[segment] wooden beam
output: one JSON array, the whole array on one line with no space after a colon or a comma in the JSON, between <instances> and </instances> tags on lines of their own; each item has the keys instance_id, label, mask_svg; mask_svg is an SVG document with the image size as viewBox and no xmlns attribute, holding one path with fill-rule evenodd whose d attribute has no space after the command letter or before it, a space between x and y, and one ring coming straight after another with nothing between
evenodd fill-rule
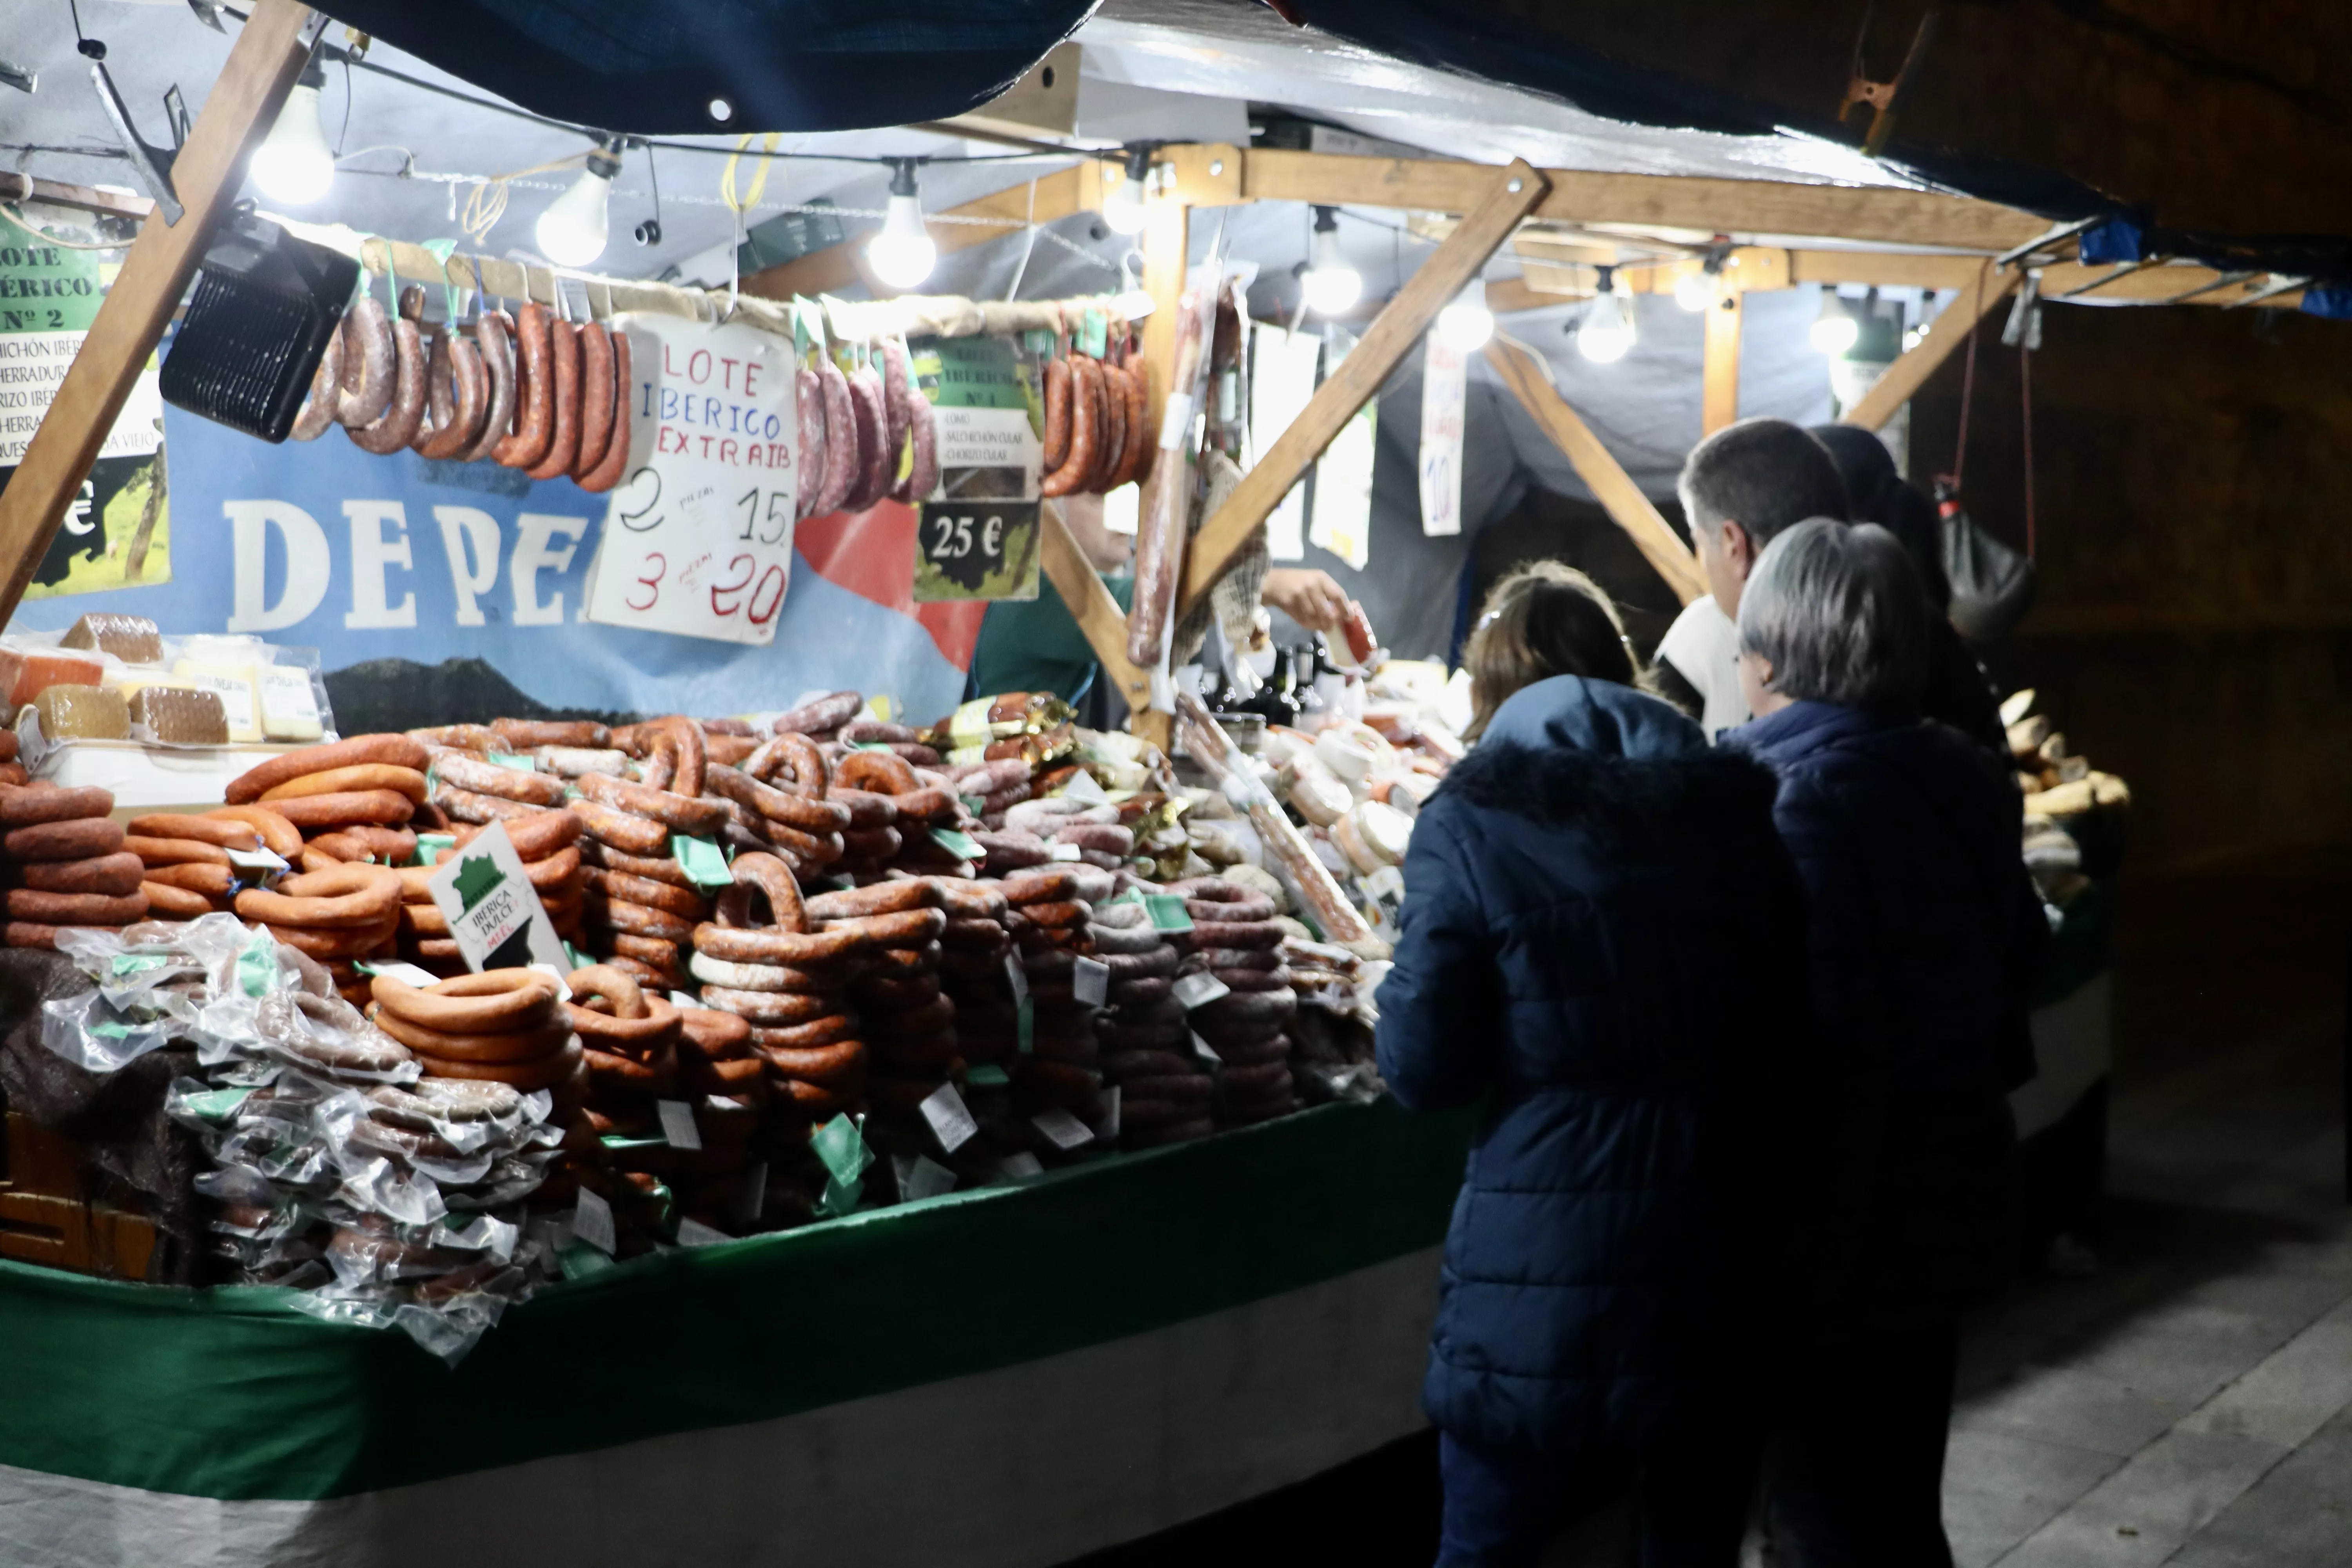
<instances>
[{"instance_id":1,"label":"wooden beam","mask_svg":"<svg viewBox=\"0 0 2352 1568\"><path fill-rule=\"evenodd\" d=\"M1235 488L1224 505L1200 528L1188 553L1173 626L1213 586L1282 499L1421 340L1438 313L1474 279L1546 192L1545 176L1521 160L1487 173L1486 195L1454 234L1420 266L1289 426Z\"/></svg>"},{"instance_id":2,"label":"wooden beam","mask_svg":"<svg viewBox=\"0 0 2352 1568\"><path fill-rule=\"evenodd\" d=\"M1685 606L1708 592L1706 582L1692 551L1572 409L1560 397L1532 354L1498 338L1486 346L1487 360L1548 436L1557 444L1600 501Z\"/></svg>"},{"instance_id":3,"label":"wooden beam","mask_svg":"<svg viewBox=\"0 0 2352 1568\"><path fill-rule=\"evenodd\" d=\"M1999 252L2046 230L2045 219L1976 199L1906 190L1699 177L1545 170L1549 193L1532 216L1549 221L1663 226L1720 233L1814 237ZM1355 205L1460 214L1476 203L1486 165L1458 162L1361 158L1303 152L1254 150L1247 154L1243 190L1248 199Z\"/></svg>"},{"instance_id":4,"label":"wooden beam","mask_svg":"<svg viewBox=\"0 0 2352 1568\"><path fill-rule=\"evenodd\" d=\"M1070 530L1055 500L1042 502L1041 565L1046 577L1066 605L1100 663L1102 676L1118 689L1134 714L1149 710L1150 677L1131 664L1126 656L1127 618Z\"/></svg>"},{"instance_id":5,"label":"wooden beam","mask_svg":"<svg viewBox=\"0 0 2352 1568\"><path fill-rule=\"evenodd\" d=\"M1045 223L1101 207L1101 183L1096 161L1092 160L1037 178L1033 213L1029 181L933 216L990 221L930 223L928 230L941 256L1015 234L1028 221ZM837 291L859 283L856 257L879 226L876 223L843 243L742 277L739 286L746 293L774 300Z\"/></svg>"},{"instance_id":6,"label":"wooden beam","mask_svg":"<svg viewBox=\"0 0 2352 1568\"><path fill-rule=\"evenodd\" d=\"M2013 267L1996 273L1987 265L1979 264L1978 275L1935 320L1920 341L1893 362L1865 396L1843 416L1843 422L1874 430L1880 429L1944 362L1963 345L1973 327L2020 285L2021 274Z\"/></svg>"},{"instance_id":7,"label":"wooden beam","mask_svg":"<svg viewBox=\"0 0 2352 1568\"><path fill-rule=\"evenodd\" d=\"M167 225L159 212L149 214L0 502L0 625L15 610L197 267L219 222L239 193L249 149L267 133L309 55L303 34L312 12L296 0L257 0L173 165L171 180L184 211L178 224Z\"/></svg>"},{"instance_id":8,"label":"wooden beam","mask_svg":"<svg viewBox=\"0 0 2352 1568\"><path fill-rule=\"evenodd\" d=\"M26 174L0 171L0 202L16 203L34 202L142 220L152 211L153 202L143 196L35 177Z\"/></svg>"},{"instance_id":9,"label":"wooden beam","mask_svg":"<svg viewBox=\"0 0 2352 1568\"><path fill-rule=\"evenodd\" d=\"M1702 433L1708 436L1737 420L1742 328L1744 321L1744 293L1737 289L1724 289L1705 311L1702 405Z\"/></svg>"}]
</instances>

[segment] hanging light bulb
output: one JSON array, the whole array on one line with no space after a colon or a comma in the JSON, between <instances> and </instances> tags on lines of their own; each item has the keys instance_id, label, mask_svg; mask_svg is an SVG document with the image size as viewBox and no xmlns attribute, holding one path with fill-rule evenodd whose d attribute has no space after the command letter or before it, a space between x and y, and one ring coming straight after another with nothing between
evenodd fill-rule
<instances>
[{"instance_id":1,"label":"hanging light bulb","mask_svg":"<svg viewBox=\"0 0 2352 1568\"><path fill-rule=\"evenodd\" d=\"M595 260L605 249L609 230L608 201L613 183L620 169L624 139L616 136L605 138L588 154L580 178L540 214L534 231L538 250L551 262L562 267L583 267Z\"/></svg>"},{"instance_id":2,"label":"hanging light bulb","mask_svg":"<svg viewBox=\"0 0 2352 1568\"><path fill-rule=\"evenodd\" d=\"M1486 285L1483 279L1473 279L1461 293L1440 310L1433 327L1440 340L1467 354L1483 347L1493 335L1496 321L1486 302Z\"/></svg>"},{"instance_id":3,"label":"hanging light bulb","mask_svg":"<svg viewBox=\"0 0 2352 1568\"><path fill-rule=\"evenodd\" d=\"M334 157L321 130L320 99L326 77L315 58L302 71L263 143L253 153L249 171L257 186L273 201L290 205L305 205L325 196L335 177Z\"/></svg>"},{"instance_id":4,"label":"hanging light bulb","mask_svg":"<svg viewBox=\"0 0 2352 1568\"><path fill-rule=\"evenodd\" d=\"M1852 310L1840 297L1834 288L1824 287L1822 292L1820 312L1809 333L1812 347L1819 353L1831 357L1842 357L1853 347L1860 334L1860 325Z\"/></svg>"},{"instance_id":5,"label":"hanging light bulb","mask_svg":"<svg viewBox=\"0 0 2352 1568\"><path fill-rule=\"evenodd\" d=\"M1138 146L1126 153L1125 177L1103 205L1103 219L1114 232L1130 237L1140 232L1146 221L1146 180L1150 169L1150 148Z\"/></svg>"},{"instance_id":6,"label":"hanging light bulb","mask_svg":"<svg viewBox=\"0 0 2352 1568\"><path fill-rule=\"evenodd\" d=\"M1696 313L1705 310L1713 301L1715 295L1715 279L1703 270L1685 273L1675 284L1674 296L1678 306L1685 311Z\"/></svg>"},{"instance_id":7,"label":"hanging light bulb","mask_svg":"<svg viewBox=\"0 0 2352 1568\"><path fill-rule=\"evenodd\" d=\"M915 174L916 161L910 158L896 159L883 228L867 247L866 257L877 279L893 288L908 291L929 278L936 263L937 248L925 226Z\"/></svg>"},{"instance_id":8,"label":"hanging light bulb","mask_svg":"<svg viewBox=\"0 0 2352 1568\"><path fill-rule=\"evenodd\" d=\"M1342 314L1352 309L1360 298L1363 281L1360 273L1348 264L1338 241L1335 206L1318 206L1307 268L1301 277L1307 308L1324 317Z\"/></svg>"},{"instance_id":9,"label":"hanging light bulb","mask_svg":"<svg viewBox=\"0 0 2352 1568\"><path fill-rule=\"evenodd\" d=\"M1601 267L1596 293L1577 331L1576 341L1582 356L1597 363L1609 363L1622 359L1635 342L1635 332L1632 316L1619 298L1614 268Z\"/></svg>"}]
</instances>

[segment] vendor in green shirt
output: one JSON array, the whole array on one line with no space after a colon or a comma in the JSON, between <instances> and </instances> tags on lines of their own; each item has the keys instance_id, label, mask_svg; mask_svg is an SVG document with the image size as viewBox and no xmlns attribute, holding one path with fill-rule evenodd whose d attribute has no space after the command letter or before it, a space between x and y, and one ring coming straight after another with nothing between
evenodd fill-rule
<instances>
[{"instance_id":1,"label":"vendor in green shirt","mask_svg":"<svg viewBox=\"0 0 2352 1568\"><path fill-rule=\"evenodd\" d=\"M989 605L975 647L968 683L969 697L1011 691L1052 691L1078 708L1095 683L1099 668L1093 651L1061 597L1049 584L1043 582L1034 602L999 601ZM1307 631L1339 632L1349 602L1346 594L1327 572L1277 567L1267 572L1259 602L1287 616ZM1132 606L1131 538L1104 528L1101 496L1074 495L1061 500L1062 513L1073 534L1123 611Z\"/></svg>"}]
</instances>

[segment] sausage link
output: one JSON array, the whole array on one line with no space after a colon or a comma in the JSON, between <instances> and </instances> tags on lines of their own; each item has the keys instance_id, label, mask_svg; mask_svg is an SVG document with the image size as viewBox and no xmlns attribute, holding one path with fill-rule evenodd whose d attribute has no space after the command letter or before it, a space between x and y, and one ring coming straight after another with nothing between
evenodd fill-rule
<instances>
[{"instance_id":1,"label":"sausage link","mask_svg":"<svg viewBox=\"0 0 2352 1568\"><path fill-rule=\"evenodd\" d=\"M1042 377L1044 410L1043 470L1049 474L1064 466L1067 458L1071 428L1071 385L1069 362L1059 357L1045 363Z\"/></svg>"},{"instance_id":2,"label":"sausage link","mask_svg":"<svg viewBox=\"0 0 2352 1568\"><path fill-rule=\"evenodd\" d=\"M425 366L421 335L415 324L404 318L391 323L395 347L395 392L380 418L361 426L345 426L352 443L374 455L389 455L411 445L422 418L425 402Z\"/></svg>"},{"instance_id":3,"label":"sausage link","mask_svg":"<svg viewBox=\"0 0 2352 1568\"><path fill-rule=\"evenodd\" d=\"M894 491L911 423L910 400L908 358L903 343L894 336L882 342L880 375L885 402L886 427L884 448L885 494Z\"/></svg>"},{"instance_id":4,"label":"sausage link","mask_svg":"<svg viewBox=\"0 0 2352 1568\"><path fill-rule=\"evenodd\" d=\"M568 321L553 321L550 322L551 433L547 450L540 461L526 469L531 479L543 480L570 475L577 461L581 430L581 351L579 328Z\"/></svg>"},{"instance_id":5,"label":"sausage link","mask_svg":"<svg viewBox=\"0 0 2352 1568\"><path fill-rule=\"evenodd\" d=\"M481 353L476 343L460 334L445 331L438 342L437 350L446 350L455 396L454 407L445 418L436 411L436 428L428 445L418 448L428 458L443 460L457 458L478 441L487 416L488 399L487 376ZM436 380L434 387L437 397L443 384Z\"/></svg>"},{"instance_id":6,"label":"sausage link","mask_svg":"<svg viewBox=\"0 0 2352 1568\"><path fill-rule=\"evenodd\" d=\"M396 387L396 350L387 314L372 294L363 296L346 311L340 331L344 339L340 394L335 415L336 421L350 428L363 426L381 417L392 403Z\"/></svg>"},{"instance_id":7,"label":"sausage link","mask_svg":"<svg viewBox=\"0 0 2352 1568\"><path fill-rule=\"evenodd\" d=\"M1136 580L1128 622L1128 649L1130 661L1146 669L1158 665L1165 649L1174 607L1187 536L1189 487L1183 482L1184 458L1179 447L1162 447L1155 440L1151 478L1147 486L1135 552ZM1188 291L1181 306L1173 373L1167 391L1171 399L1193 393L1204 349L1198 297Z\"/></svg>"},{"instance_id":8,"label":"sausage link","mask_svg":"<svg viewBox=\"0 0 2352 1568\"><path fill-rule=\"evenodd\" d=\"M830 360L823 360L816 368L821 391L825 428L825 465L823 484L810 515L826 515L841 510L857 482L858 453L855 401L844 373Z\"/></svg>"},{"instance_id":9,"label":"sausage link","mask_svg":"<svg viewBox=\"0 0 2352 1568\"><path fill-rule=\"evenodd\" d=\"M929 497L939 483L935 416L930 400L918 393L910 399L912 464L908 477L893 492L893 499L916 504Z\"/></svg>"},{"instance_id":10,"label":"sausage link","mask_svg":"<svg viewBox=\"0 0 2352 1568\"><path fill-rule=\"evenodd\" d=\"M1080 489L1093 471L1100 435L1099 416L1103 399L1098 368L1091 358L1075 357L1071 362L1071 432L1069 448L1065 463L1045 477L1041 485L1041 493L1048 498L1067 495Z\"/></svg>"},{"instance_id":11,"label":"sausage link","mask_svg":"<svg viewBox=\"0 0 2352 1568\"><path fill-rule=\"evenodd\" d=\"M518 320L517 422L514 433L499 443L492 454L501 466L529 470L544 458L553 437L554 389L551 369L553 316L548 308L533 301L524 304Z\"/></svg>"},{"instance_id":12,"label":"sausage link","mask_svg":"<svg viewBox=\"0 0 2352 1568\"><path fill-rule=\"evenodd\" d=\"M614 353L610 332L600 323L591 321L579 330L578 451L571 471L576 478L589 474L601 463L613 433L616 403L614 377Z\"/></svg>"},{"instance_id":13,"label":"sausage link","mask_svg":"<svg viewBox=\"0 0 2352 1568\"><path fill-rule=\"evenodd\" d=\"M613 352L614 413L610 441L599 464L577 481L580 489L593 494L610 490L627 471L630 455L632 422L631 411L632 362L630 341L625 331L613 331L609 334Z\"/></svg>"},{"instance_id":14,"label":"sausage link","mask_svg":"<svg viewBox=\"0 0 2352 1568\"><path fill-rule=\"evenodd\" d=\"M857 472L856 486L843 504L843 510L861 513L878 502L889 488L890 475L886 464L885 444L887 432L887 414L880 375L868 364L848 377L856 432Z\"/></svg>"},{"instance_id":15,"label":"sausage link","mask_svg":"<svg viewBox=\"0 0 2352 1568\"><path fill-rule=\"evenodd\" d=\"M1108 489L1140 480L1146 473L1156 442L1146 423L1149 396L1149 369L1140 359L1130 359L1126 366L1127 416L1129 437L1125 458Z\"/></svg>"},{"instance_id":16,"label":"sausage link","mask_svg":"<svg viewBox=\"0 0 2352 1568\"><path fill-rule=\"evenodd\" d=\"M340 321L335 331L330 334L305 400L298 414L290 433L293 439L306 441L317 438L334 422L341 397L340 383L344 361L344 339Z\"/></svg>"},{"instance_id":17,"label":"sausage link","mask_svg":"<svg viewBox=\"0 0 2352 1568\"><path fill-rule=\"evenodd\" d=\"M498 446L511 433L517 404L517 381L510 319L502 312L484 310L472 329L488 384L488 405L481 430L461 455L464 461L478 461L493 456Z\"/></svg>"},{"instance_id":18,"label":"sausage link","mask_svg":"<svg viewBox=\"0 0 2352 1568\"><path fill-rule=\"evenodd\" d=\"M1135 437L1127 422L1127 375L1122 367L1105 360L1097 365L1104 384L1105 433L1097 463L1087 489L1097 493L1108 491L1125 465L1129 443Z\"/></svg>"},{"instance_id":19,"label":"sausage link","mask_svg":"<svg viewBox=\"0 0 2352 1568\"><path fill-rule=\"evenodd\" d=\"M795 380L795 404L798 441L798 482L796 517L814 515L814 508L820 499L826 465L826 434L824 413L824 386L816 370L805 366L797 371Z\"/></svg>"}]
</instances>

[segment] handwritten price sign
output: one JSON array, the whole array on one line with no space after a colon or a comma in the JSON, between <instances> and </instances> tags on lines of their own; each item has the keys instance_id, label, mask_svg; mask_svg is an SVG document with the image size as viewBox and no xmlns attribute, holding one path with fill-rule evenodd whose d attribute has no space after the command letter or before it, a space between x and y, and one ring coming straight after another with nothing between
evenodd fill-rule
<instances>
[{"instance_id":1,"label":"handwritten price sign","mask_svg":"<svg viewBox=\"0 0 2352 1568\"><path fill-rule=\"evenodd\" d=\"M630 474L613 490L587 601L588 620L752 646L770 644L789 583L798 489L793 363L788 342L742 325L708 325L665 316L629 313L610 323L628 332L632 356Z\"/></svg>"}]
</instances>

